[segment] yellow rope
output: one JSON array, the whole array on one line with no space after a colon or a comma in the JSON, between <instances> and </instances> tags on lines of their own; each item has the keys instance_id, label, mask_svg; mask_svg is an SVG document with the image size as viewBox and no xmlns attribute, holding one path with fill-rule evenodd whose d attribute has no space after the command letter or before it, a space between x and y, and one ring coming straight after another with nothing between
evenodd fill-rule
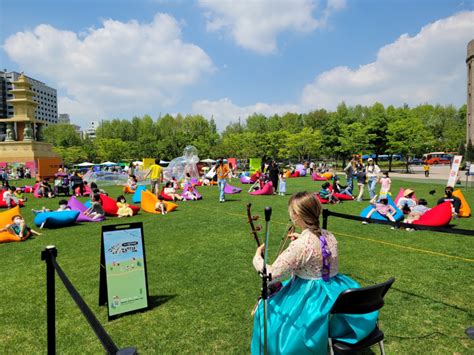
<instances>
[{"instance_id":1,"label":"yellow rope","mask_svg":"<svg viewBox=\"0 0 474 355\"><path fill-rule=\"evenodd\" d=\"M440 256L448 258L456 259L468 262L474 262L474 259L466 258L432 251L418 248L411 247L383 241L351 235L345 233L339 232L332 232L336 235L339 235L357 239L364 240L369 242L381 244L386 245L397 248L404 249L436 256ZM232 213L228 212L219 211L219 212L234 216L241 218L246 218L247 216L243 214ZM208 211L212 211L218 213L212 209L195 206L196 208ZM287 223L276 221L271 222L274 223L283 225L287 225Z\"/></svg>"}]
</instances>

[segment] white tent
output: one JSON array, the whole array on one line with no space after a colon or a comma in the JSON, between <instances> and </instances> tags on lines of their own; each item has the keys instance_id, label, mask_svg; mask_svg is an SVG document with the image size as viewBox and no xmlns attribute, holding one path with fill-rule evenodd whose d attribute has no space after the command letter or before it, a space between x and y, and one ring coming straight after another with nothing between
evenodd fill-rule
<instances>
[{"instance_id":1,"label":"white tent","mask_svg":"<svg viewBox=\"0 0 474 355\"><path fill-rule=\"evenodd\" d=\"M143 165L143 162L141 161L135 161L134 160L133 165Z\"/></svg>"},{"instance_id":2,"label":"white tent","mask_svg":"<svg viewBox=\"0 0 474 355\"><path fill-rule=\"evenodd\" d=\"M109 161L105 162L99 165L106 166L116 166L119 164L112 162Z\"/></svg>"},{"instance_id":3,"label":"white tent","mask_svg":"<svg viewBox=\"0 0 474 355\"><path fill-rule=\"evenodd\" d=\"M200 162L207 163L211 164L216 162L217 161L208 158L208 159L201 160Z\"/></svg>"},{"instance_id":4,"label":"white tent","mask_svg":"<svg viewBox=\"0 0 474 355\"><path fill-rule=\"evenodd\" d=\"M88 162L85 162L78 164L75 166L82 167L87 167L94 166L95 164Z\"/></svg>"}]
</instances>

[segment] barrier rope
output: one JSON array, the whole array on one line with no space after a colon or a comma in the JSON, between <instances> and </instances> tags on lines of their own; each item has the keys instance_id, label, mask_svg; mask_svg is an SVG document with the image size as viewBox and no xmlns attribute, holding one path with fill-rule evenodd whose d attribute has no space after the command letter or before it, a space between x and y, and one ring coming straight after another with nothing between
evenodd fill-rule
<instances>
[{"instance_id":1,"label":"barrier rope","mask_svg":"<svg viewBox=\"0 0 474 355\"><path fill-rule=\"evenodd\" d=\"M82 298L66 275L58 264L55 258L51 256L51 261L60 279L86 319L105 349L109 354L116 354L119 350L109 335L105 330Z\"/></svg>"}]
</instances>

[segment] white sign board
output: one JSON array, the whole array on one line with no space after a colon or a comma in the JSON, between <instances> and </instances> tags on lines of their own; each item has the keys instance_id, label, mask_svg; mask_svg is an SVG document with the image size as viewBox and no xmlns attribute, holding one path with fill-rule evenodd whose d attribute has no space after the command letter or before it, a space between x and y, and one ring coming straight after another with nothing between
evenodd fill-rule
<instances>
[{"instance_id":1,"label":"white sign board","mask_svg":"<svg viewBox=\"0 0 474 355\"><path fill-rule=\"evenodd\" d=\"M448 180L447 186L449 186L454 187L456 183L457 179L457 175L459 170L460 164L461 166L462 156L460 155L455 155L453 159L453 162L451 168L450 174Z\"/></svg>"},{"instance_id":2,"label":"white sign board","mask_svg":"<svg viewBox=\"0 0 474 355\"><path fill-rule=\"evenodd\" d=\"M469 175L474 175L474 163L471 163L470 166L469 171Z\"/></svg>"}]
</instances>

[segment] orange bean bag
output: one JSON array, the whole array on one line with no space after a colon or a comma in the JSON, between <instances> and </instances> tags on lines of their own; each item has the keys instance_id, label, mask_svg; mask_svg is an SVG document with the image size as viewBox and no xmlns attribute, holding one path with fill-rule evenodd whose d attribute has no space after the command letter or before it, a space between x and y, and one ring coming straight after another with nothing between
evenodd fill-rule
<instances>
[{"instance_id":1,"label":"orange bean bag","mask_svg":"<svg viewBox=\"0 0 474 355\"><path fill-rule=\"evenodd\" d=\"M328 180L332 179L333 175L333 173L331 172L327 172L322 174L321 175L321 176L326 178Z\"/></svg>"},{"instance_id":2,"label":"orange bean bag","mask_svg":"<svg viewBox=\"0 0 474 355\"><path fill-rule=\"evenodd\" d=\"M123 191L126 194L132 194L136 191L131 190L129 186L127 185L125 185Z\"/></svg>"},{"instance_id":3,"label":"orange bean bag","mask_svg":"<svg viewBox=\"0 0 474 355\"><path fill-rule=\"evenodd\" d=\"M150 213L157 214L161 214L161 212L155 210L155 207L158 201L158 199L154 194L149 191L145 190L146 191L142 191L141 202L141 207L143 211ZM164 201L164 203L166 207L166 212L170 212L174 210L179 206L176 204L168 201Z\"/></svg>"},{"instance_id":4,"label":"orange bean bag","mask_svg":"<svg viewBox=\"0 0 474 355\"><path fill-rule=\"evenodd\" d=\"M20 211L19 206L14 207L4 212L0 212L0 228L4 228L7 225L11 224L13 216L17 215L21 215ZM6 232L0 232L0 243L13 242L18 242L23 241L31 236L30 232L25 238L21 239L18 237L14 235L9 232L5 231Z\"/></svg>"},{"instance_id":5,"label":"orange bean bag","mask_svg":"<svg viewBox=\"0 0 474 355\"><path fill-rule=\"evenodd\" d=\"M461 201L461 206L458 215L460 217L470 217L471 215L471 209L465 198L462 193L461 190L458 189L453 192L453 196L458 197Z\"/></svg>"}]
</instances>

